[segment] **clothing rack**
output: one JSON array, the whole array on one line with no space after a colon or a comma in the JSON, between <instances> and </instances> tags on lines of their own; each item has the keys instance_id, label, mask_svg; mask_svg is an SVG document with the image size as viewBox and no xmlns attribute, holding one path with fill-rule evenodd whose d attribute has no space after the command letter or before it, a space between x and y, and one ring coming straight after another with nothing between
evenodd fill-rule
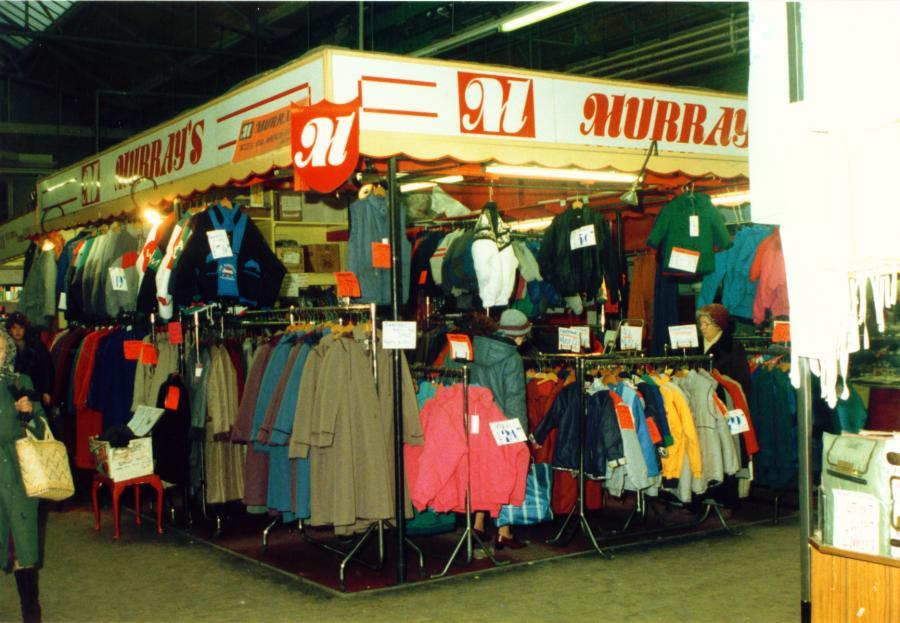
<instances>
[{"instance_id":1,"label":"clothing rack","mask_svg":"<svg viewBox=\"0 0 900 623\"><path fill-rule=\"evenodd\" d=\"M463 419L466 444L467 475L465 505L466 527L453 550L449 559L441 572L430 576L435 579L446 575L461 549L465 543L465 564L470 566L473 556L473 539L495 566L509 564L509 561L499 562L494 556L472 527L471 488L471 458L469 452L469 419L468 400L470 369L468 363L463 363L461 369L453 369L433 368L419 365L411 366L410 371L414 373L432 373L460 378L463 385Z\"/></svg>"}]
</instances>

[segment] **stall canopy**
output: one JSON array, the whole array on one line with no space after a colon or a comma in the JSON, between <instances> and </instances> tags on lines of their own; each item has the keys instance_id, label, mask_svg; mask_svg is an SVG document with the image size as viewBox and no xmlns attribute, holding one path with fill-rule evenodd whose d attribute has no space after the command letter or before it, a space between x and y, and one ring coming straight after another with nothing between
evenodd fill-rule
<instances>
[{"instance_id":1,"label":"stall canopy","mask_svg":"<svg viewBox=\"0 0 900 623\"><path fill-rule=\"evenodd\" d=\"M601 80L500 67L422 59L321 47L280 68L267 73L198 108L43 179L38 184L38 231L67 228L131 212L140 205L157 204L293 167L290 106L355 103L359 156L379 159L397 155L421 162L448 160L471 164L493 163L637 172L652 141L658 141L659 155L652 158L650 172L735 179L747 175L748 125L746 97L709 91ZM322 125L315 138L330 164L337 166L348 151L334 148L341 139L339 126L333 122L330 135Z\"/></svg>"}]
</instances>

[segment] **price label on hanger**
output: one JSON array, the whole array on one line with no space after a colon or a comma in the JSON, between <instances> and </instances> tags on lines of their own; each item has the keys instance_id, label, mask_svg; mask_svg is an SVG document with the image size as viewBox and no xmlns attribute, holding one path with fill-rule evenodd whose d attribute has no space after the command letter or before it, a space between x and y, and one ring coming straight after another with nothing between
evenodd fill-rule
<instances>
[{"instance_id":1,"label":"price label on hanger","mask_svg":"<svg viewBox=\"0 0 900 623\"><path fill-rule=\"evenodd\" d=\"M424 270L420 273L418 281L418 285L422 286L426 285L428 274L428 270Z\"/></svg>"},{"instance_id":2,"label":"price label on hanger","mask_svg":"<svg viewBox=\"0 0 900 623\"><path fill-rule=\"evenodd\" d=\"M787 343L791 341L790 330L790 322L786 321L774 321L773 326L772 343Z\"/></svg>"},{"instance_id":3,"label":"price label on hanger","mask_svg":"<svg viewBox=\"0 0 900 623\"><path fill-rule=\"evenodd\" d=\"M124 268L111 266L108 270L109 274L110 284L114 292L115 291L128 291L128 287Z\"/></svg>"},{"instance_id":4,"label":"price label on hanger","mask_svg":"<svg viewBox=\"0 0 900 623\"><path fill-rule=\"evenodd\" d=\"M642 350L643 326L639 326L622 324L620 327L620 350Z\"/></svg>"},{"instance_id":5,"label":"price label on hanger","mask_svg":"<svg viewBox=\"0 0 900 623\"><path fill-rule=\"evenodd\" d=\"M180 397L180 389L175 386L170 386L167 392L164 404L165 409L174 411L178 409Z\"/></svg>"},{"instance_id":6,"label":"price label on hanger","mask_svg":"<svg viewBox=\"0 0 900 623\"><path fill-rule=\"evenodd\" d=\"M677 247L673 247L671 253L668 265L669 268L682 271L689 273L696 273L697 268L701 252Z\"/></svg>"},{"instance_id":7,"label":"price label on hanger","mask_svg":"<svg viewBox=\"0 0 900 623\"><path fill-rule=\"evenodd\" d=\"M570 249L575 250L592 246L596 246L596 233L594 225L590 224L573 230L570 234Z\"/></svg>"},{"instance_id":8,"label":"price label on hanger","mask_svg":"<svg viewBox=\"0 0 900 623\"><path fill-rule=\"evenodd\" d=\"M140 340L127 340L123 342L124 357L126 360L135 361L139 360L141 357L142 348L144 343Z\"/></svg>"},{"instance_id":9,"label":"price label on hanger","mask_svg":"<svg viewBox=\"0 0 900 623\"><path fill-rule=\"evenodd\" d=\"M219 259L233 257L233 252L226 230L216 229L205 232L208 238L210 250L213 259Z\"/></svg>"},{"instance_id":10,"label":"price label on hanger","mask_svg":"<svg viewBox=\"0 0 900 623\"><path fill-rule=\"evenodd\" d=\"M378 269L391 269L391 248L386 238L380 242L372 242L372 267Z\"/></svg>"},{"instance_id":11,"label":"price label on hanger","mask_svg":"<svg viewBox=\"0 0 900 623\"><path fill-rule=\"evenodd\" d=\"M742 409L735 409L727 412L726 416L729 429L732 435L748 432L750 430L748 421L746 415Z\"/></svg>"},{"instance_id":12,"label":"price label on hanger","mask_svg":"<svg viewBox=\"0 0 900 623\"><path fill-rule=\"evenodd\" d=\"M690 237L699 237L700 232L699 221L699 215L690 215L689 218L689 233Z\"/></svg>"},{"instance_id":13,"label":"price label on hanger","mask_svg":"<svg viewBox=\"0 0 900 623\"><path fill-rule=\"evenodd\" d=\"M67 310L67 292L61 292L59 297L58 308L59 311L63 311Z\"/></svg>"},{"instance_id":14,"label":"price label on hanger","mask_svg":"<svg viewBox=\"0 0 900 623\"><path fill-rule=\"evenodd\" d=\"M523 443L527 441L527 437L521 424L518 419L508 419L503 421L491 422L490 427L492 434L498 446L510 445L516 443Z\"/></svg>"},{"instance_id":15,"label":"price label on hanger","mask_svg":"<svg viewBox=\"0 0 900 623\"><path fill-rule=\"evenodd\" d=\"M195 366L194 375L195 373L195 378L198 380L202 378L204 368L203 367L202 363L198 362Z\"/></svg>"},{"instance_id":16,"label":"price label on hanger","mask_svg":"<svg viewBox=\"0 0 900 623\"><path fill-rule=\"evenodd\" d=\"M469 336L460 334L452 334L448 333L446 336L451 350L451 356L453 360L457 360L472 361L474 357L472 343Z\"/></svg>"},{"instance_id":17,"label":"price label on hanger","mask_svg":"<svg viewBox=\"0 0 900 623\"><path fill-rule=\"evenodd\" d=\"M361 296L361 290L356 275L352 272L333 272L337 285L337 295L339 298L346 297L357 298Z\"/></svg>"},{"instance_id":18,"label":"price label on hanger","mask_svg":"<svg viewBox=\"0 0 900 623\"><path fill-rule=\"evenodd\" d=\"M635 424L632 409L627 405L623 404L619 404L615 406L618 423L621 430L635 430Z\"/></svg>"},{"instance_id":19,"label":"price label on hanger","mask_svg":"<svg viewBox=\"0 0 900 623\"><path fill-rule=\"evenodd\" d=\"M577 353L581 352L581 333L575 328L560 327L558 330L558 347L560 351L567 351Z\"/></svg>"},{"instance_id":20,"label":"price label on hanger","mask_svg":"<svg viewBox=\"0 0 900 623\"><path fill-rule=\"evenodd\" d=\"M167 326L169 342L170 344L175 345L183 343L183 339L182 326L180 322L169 322Z\"/></svg>"},{"instance_id":21,"label":"price label on hanger","mask_svg":"<svg viewBox=\"0 0 900 623\"><path fill-rule=\"evenodd\" d=\"M699 347L699 342L697 326L692 324L690 325L682 325L670 326L668 329L670 340L670 344L672 348L694 348Z\"/></svg>"},{"instance_id":22,"label":"price label on hanger","mask_svg":"<svg viewBox=\"0 0 900 623\"><path fill-rule=\"evenodd\" d=\"M140 354L140 363L147 365L158 365L158 354L154 345L150 343L142 342L142 346Z\"/></svg>"},{"instance_id":23,"label":"price label on hanger","mask_svg":"<svg viewBox=\"0 0 900 623\"><path fill-rule=\"evenodd\" d=\"M384 321L382 324L383 349L415 350L416 346L416 322L412 321Z\"/></svg>"}]
</instances>

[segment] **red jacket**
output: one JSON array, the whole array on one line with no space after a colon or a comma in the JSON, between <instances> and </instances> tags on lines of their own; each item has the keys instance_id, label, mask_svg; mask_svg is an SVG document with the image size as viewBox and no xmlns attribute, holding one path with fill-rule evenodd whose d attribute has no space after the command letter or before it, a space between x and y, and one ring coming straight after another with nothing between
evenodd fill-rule
<instances>
[{"instance_id":1,"label":"red jacket","mask_svg":"<svg viewBox=\"0 0 900 623\"><path fill-rule=\"evenodd\" d=\"M463 419L463 389L459 383L450 387L440 387L433 398L426 403L419 413L425 440L424 446L405 446L405 463L412 503L419 511L429 507L438 512L464 512L466 486L471 465L471 490L472 510L489 511L495 518L499 513L500 507L506 504L521 505L524 501L529 452L524 442L498 446L491 432L490 423L507 420L494 402L490 390L479 387L469 387L468 403L471 423L468 449L466 443Z\"/></svg>"},{"instance_id":2,"label":"red jacket","mask_svg":"<svg viewBox=\"0 0 900 623\"><path fill-rule=\"evenodd\" d=\"M716 381L725 388L726 392L731 396L734 408L743 410L747 418L749 430L743 433L742 436L746 453L751 456L759 452L758 440L755 434L755 430L747 399L740 384L730 377L721 374L715 369L712 374Z\"/></svg>"},{"instance_id":3,"label":"red jacket","mask_svg":"<svg viewBox=\"0 0 900 623\"><path fill-rule=\"evenodd\" d=\"M111 330L98 330L87 335L84 339L75 369L73 399L76 411L75 458L74 463L76 467L84 469L95 469L95 461L89 447L89 437L103 433L103 414L88 407L87 401L97 353L102 338L109 334Z\"/></svg>"}]
</instances>

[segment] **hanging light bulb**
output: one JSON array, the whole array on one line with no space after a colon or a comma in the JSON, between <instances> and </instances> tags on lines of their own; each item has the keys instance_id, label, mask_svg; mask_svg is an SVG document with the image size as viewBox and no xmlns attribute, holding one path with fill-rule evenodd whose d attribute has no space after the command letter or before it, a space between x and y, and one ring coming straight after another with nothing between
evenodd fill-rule
<instances>
[{"instance_id":1,"label":"hanging light bulb","mask_svg":"<svg viewBox=\"0 0 900 623\"><path fill-rule=\"evenodd\" d=\"M144 220L153 226L157 225L162 221L162 217L158 211L152 208L145 208L142 213Z\"/></svg>"}]
</instances>

